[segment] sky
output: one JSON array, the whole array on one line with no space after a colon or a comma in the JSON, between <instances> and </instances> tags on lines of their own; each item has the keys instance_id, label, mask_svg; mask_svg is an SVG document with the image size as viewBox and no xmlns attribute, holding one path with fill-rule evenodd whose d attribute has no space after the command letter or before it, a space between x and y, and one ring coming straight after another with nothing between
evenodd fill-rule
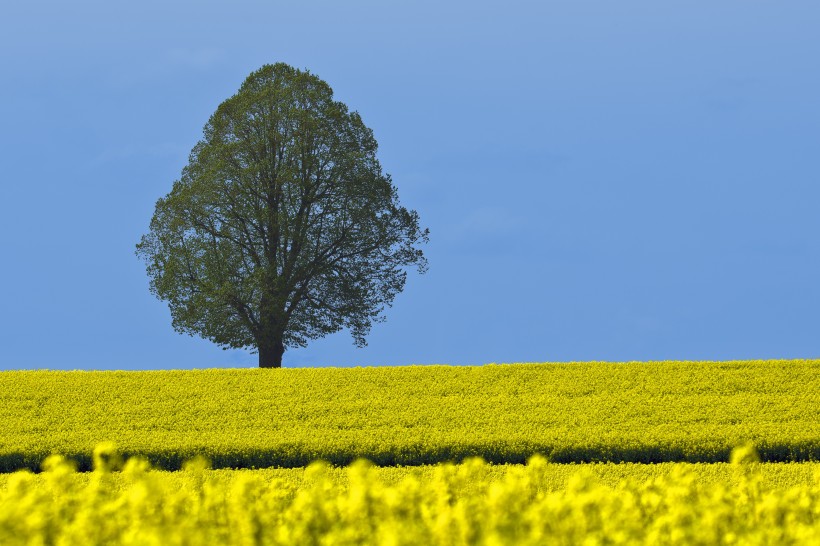
<instances>
[{"instance_id":1,"label":"sky","mask_svg":"<svg viewBox=\"0 0 820 546\"><path fill-rule=\"evenodd\" d=\"M417 211L430 236L427 274L408 273L406 288L386 311L386 323L374 324L365 349L356 348L347 330L284 353L285 367L526 362L820 358L820 80L820 5L816 1L710 0L621 0L318 2L233 1L35 1L4 4L0 30L0 369L138 369L256 367L258 357L246 350L224 350L209 341L173 332L168 306L150 294L144 264L133 253L158 200L170 191L210 115L260 66L281 61L316 74L374 131L384 172L391 174L403 206Z\"/></svg>"}]
</instances>

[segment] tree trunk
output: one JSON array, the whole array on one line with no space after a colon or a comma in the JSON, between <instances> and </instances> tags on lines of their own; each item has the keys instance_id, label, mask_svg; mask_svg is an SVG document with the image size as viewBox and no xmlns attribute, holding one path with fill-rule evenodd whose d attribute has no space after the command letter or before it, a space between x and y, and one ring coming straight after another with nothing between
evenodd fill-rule
<instances>
[{"instance_id":1,"label":"tree trunk","mask_svg":"<svg viewBox=\"0 0 820 546\"><path fill-rule=\"evenodd\" d=\"M280 368L282 364L282 357L285 349L283 342L281 339L276 339L269 343L260 344L258 348L259 360L259 368Z\"/></svg>"}]
</instances>

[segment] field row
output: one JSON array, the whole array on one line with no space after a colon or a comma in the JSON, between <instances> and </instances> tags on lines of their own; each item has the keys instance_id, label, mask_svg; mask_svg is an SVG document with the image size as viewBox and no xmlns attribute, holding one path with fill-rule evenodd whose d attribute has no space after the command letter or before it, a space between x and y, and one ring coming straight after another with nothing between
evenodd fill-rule
<instances>
[{"instance_id":1,"label":"field row","mask_svg":"<svg viewBox=\"0 0 820 546\"><path fill-rule=\"evenodd\" d=\"M581 471L593 477L599 484L612 488L616 487L623 481L643 482L671 476L681 467L690 470L698 485L707 486L713 484L739 485L737 467L729 463L661 463L648 465L639 463L593 463L589 464L549 464L541 466L539 472L540 487L547 491L559 491L565 489L572 478ZM209 482L220 487L230 487L233 483L250 475L266 483L276 483L281 490L291 494L306 486L313 471L303 467L298 468L228 469L211 469L209 463L202 474L183 471L151 470L152 474L170 489L184 489L190 487L204 475ZM761 463L754 468L761 484L764 488L785 490L797 486L810 486L820 479L820 462L799 463ZM442 463L435 465L403 466L372 466L369 473L384 485L396 485L408 478L429 482L446 467L452 470L459 466L452 463ZM474 492L476 483L484 485L502 480L510 473L520 472L524 465L510 464L479 464L480 459L468 459L472 465L472 483L461 482L452 494L461 495ZM327 466L323 468L323 475L337 487L343 489L349 486L349 467ZM71 472L72 487L86 487L95 480L95 472ZM107 479L115 487L122 490L130 481L128 472L112 472ZM51 479L47 471L31 474L31 485L43 488ZM0 473L0 491L6 489L10 481L14 482L16 473ZM75 471L75 461L65 459Z\"/></svg>"},{"instance_id":2,"label":"field row","mask_svg":"<svg viewBox=\"0 0 820 546\"><path fill-rule=\"evenodd\" d=\"M46 456L57 451L75 459L83 470L91 468L90 451L101 441L114 440L125 453L146 456L157 468L178 469L184 460L201 453L217 467L302 467L319 458L341 466L361 457L382 465L420 465L477 456L494 463L522 463L537 452L556 462L655 462L674 461L711 462L726 461L732 447L751 440L766 461L820 461L820 361L751 361L747 362L684 362L523 364L464 367L438 366L256 370L213 370L121 372L0 372L0 471L39 467Z\"/></svg>"},{"instance_id":3,"label":"field row","mask_svg":"<svg viewBox=\"0 0 820 546\"><path fill-rule=\"evenodd\" d=\"M492 466L474 458L459 465L407 468L378 468L360 461L342 470L317 462L304 469L210 471L200 462L189 463L182 473L152 472L143 461L131 459L121 472L109 472L117 458L102 449L95 472L76 474L68 461L56 455L46 461L47 471L37 475L25 471L3 476L0 482L0 543L8 546L49 543L71 546L145 544L181 545L208 544L242 545L315 544L443 545L516 544L820 544L820 464L758 464L751 449L740 449L733 454L734 464L590 465L551 465L542 457L533 457L526 466Z\"/></svg>"}]
</instances>

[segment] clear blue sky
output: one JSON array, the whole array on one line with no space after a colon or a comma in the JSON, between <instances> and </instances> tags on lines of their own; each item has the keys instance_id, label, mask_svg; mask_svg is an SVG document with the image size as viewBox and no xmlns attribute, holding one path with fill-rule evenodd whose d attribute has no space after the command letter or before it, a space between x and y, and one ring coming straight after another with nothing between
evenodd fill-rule
<instances>
[{"instance_id":1,"label":"clear blue sky","mask_svg":"<svg viewBox=\"0 0 820 546\"><path fill-rule=\"evenodd\" d=\"M173 332L168 307L148 293L148 279L133 247L148 227L155 201L170 190L210 114L260 65L282 61L317 74L375 131L384 170L392 175L403 204L418 211L430 233L428 274L412 273L383 324L374 324L366 349L356 349L344 331L284 355L285 366L366 365L592 360L820 358L820 5L814 0L611 1L453 2L171 2L10 2L0 17L0 207L0 368L128 369L256 366L257 357Z\"/></svg>"}]
</instances>

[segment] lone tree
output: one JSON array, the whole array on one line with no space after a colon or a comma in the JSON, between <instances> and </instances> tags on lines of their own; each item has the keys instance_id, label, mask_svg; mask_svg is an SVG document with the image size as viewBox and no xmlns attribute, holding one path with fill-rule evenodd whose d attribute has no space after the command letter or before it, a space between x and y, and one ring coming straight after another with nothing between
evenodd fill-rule
<instances>
[{"instance_id":1,"label":"lone tree","mask_svg":"<svg viewBox=\"0 0 820 546\"><path fill-rule=\"evenodd\" d=\"M429 230L420 228L418 214L399 205L397 190L376 159L377 142L358 114L334 99L330 85L309 72L279 63L265 66L249 75L236 94L220 104L205 126L202 140L192 149L188 164L168 195L158 200L148 233L142 237L135 253L145 261L152 293L169 304L174 329L181 333L198 334L226 348L246 348L258 351L260 368L280 367L286 347L305 347L308 341L349 327L356 346L363 347L372 322L384 322L383 310L405 286L406 266L416 266L424 274L428 265L417 243L427 242Z\"/></svg>"}]
</instances>

